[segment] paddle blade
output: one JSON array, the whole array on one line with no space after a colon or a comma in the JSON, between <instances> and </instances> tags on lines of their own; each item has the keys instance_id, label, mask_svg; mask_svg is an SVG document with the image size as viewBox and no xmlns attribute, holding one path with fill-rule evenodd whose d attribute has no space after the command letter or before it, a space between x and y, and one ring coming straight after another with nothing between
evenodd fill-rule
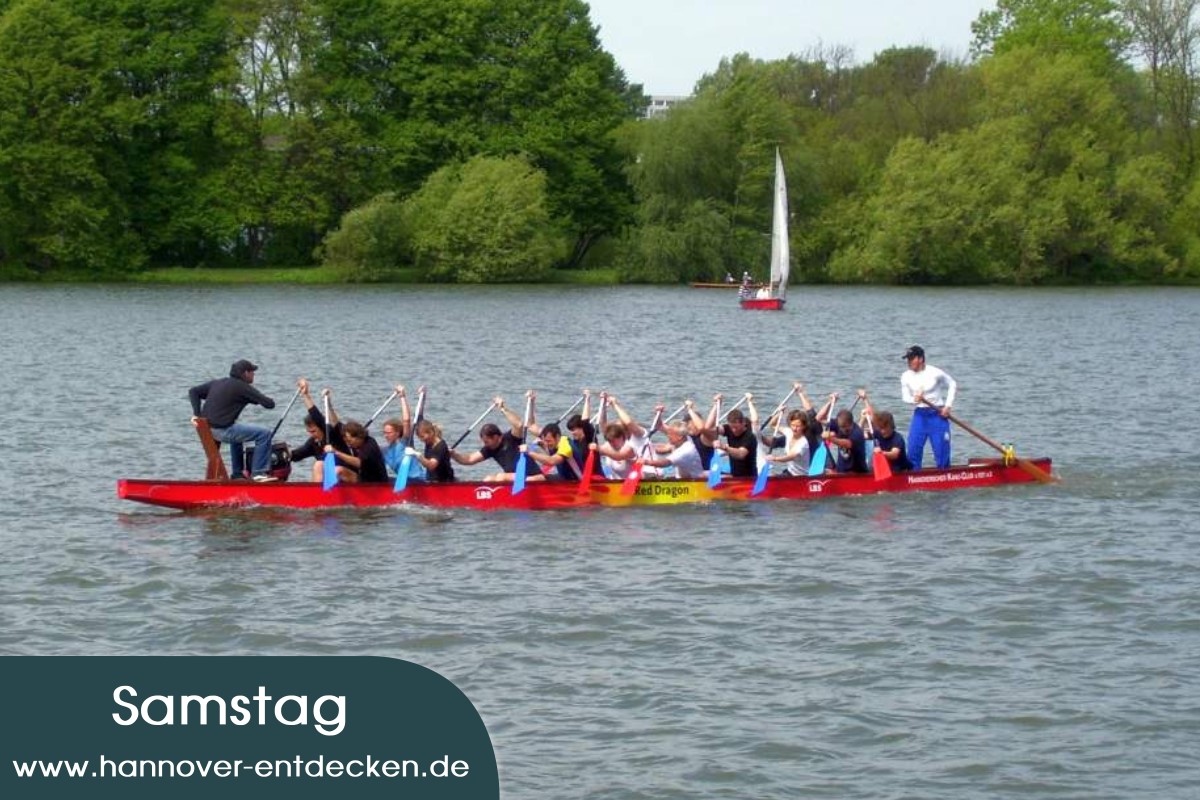
<instances>
[{"instance_id":1,"label":"paddle blade","mask_svg":"<svg viewBox=\"0 0 1200 800\"><path fill-rule=\"evenodd\" d=\"M642 476L643 464L641 460L636 460L622 484L621 490L621 494L625 496L631 496L635 494Z\"/></svg>"},{"instance_id":2,"label":"paddle blade","mask_svg":"<svg viewBox=\"0 0 1200 800\"><path fill-rule=\"evenodd\" d=\"M338 482L336 459L335 455L331 452L325 454L324 459L322 487L326 491L331 490Z\"/></svg>"},{"instance_id":3,"label":"paddle blade","mask_svg":"<svg viewBox=\"0 0 1200 800\"><path fill-rule=\"evenodd\" d=\"M875 481L883 481L892 477L892 470L890 462L882 450L875 448L872 457L872 465Z\"/></svg>"},{"instance_id":4,"label":"paddle blade","mask_svg":"<svg viewBox=\"0 0 1200 800\"><path fill-rule=\"evenodd\" d=\"M594 472L596 456L596 450L590 450L585 461L583 472L578 490L580 495L588 493Z\"/></svg>"},{"instance_id":5,"label":"paddle blade","mask_svg":"<svg viewBox=\"0 0 1200 800\"><path fill-rule=\"evenodd\" d=\"M1016 461L1018 467L1039 481L1045 483L1058 483L1060 479L1045 471L1029 460L1017 458Z\"/></svg>"},{"instance_id":6,"label":"paddle blade","mask_svg":"<svg viewBox=\"0 0 1200 800\"><path fill-rule=\"evenodd\" d=\"M710 488L715 488L720 485L722 478L722 473L718 457L715 453L710 463L707 478L707 483Z\"/></svg>"},{"instance_id":7,"label":"paddle blade","mask_svg":"<svg viewBox=\"0 0 1200 800\"><path fill-rule=\"evenodd\" d=\"M513 480L512 494L515 495L522 493L526 485L526 474L527 454L522 452L519 457L517 462Z\"/></svg>"},{"instance_id":8,"label":"paddle blade","mask_svg":"<svg viewBox=\"0 0 1200 800\"><path fill-rule=\"evenodd\" d=\"M411 470L411 464L412 458L406 454L403 458L398 469L394 486L394 492L398 493L405 491Z\"/></svg>"},{"instance_id":9,"label":"paddle blade","mask_svg":"<svg viewBox=\"0 0 1200 800\"><path fill-rule=\"evenodd\" d=\"M428 479L428 471L413 457L409 473L410 480L415 479L423 481Z\"/></svg>"},{"instance_id":10,"label":"paddle blade","mask_svg":"<svg viewBox=\"0 0 1200 800\"><path fill-rule=\"evenodd\" d=\"M822 442L819 446L810 463L808 474L810 476L818 476L823 475L826 469L828 454L828 447Z\"/></svg>"},{"instance_id":11,"label":"paddle blade","mask_svg":"<svg viewBox=\"0 0 1200 800\"><path fill-rule=\"evenodd\" d=\"M751 493L752 497L760 494L765 490L768 480L770 469L766 463L763 463L760 469L754 486Z\"/></svg>"}]
</instances>

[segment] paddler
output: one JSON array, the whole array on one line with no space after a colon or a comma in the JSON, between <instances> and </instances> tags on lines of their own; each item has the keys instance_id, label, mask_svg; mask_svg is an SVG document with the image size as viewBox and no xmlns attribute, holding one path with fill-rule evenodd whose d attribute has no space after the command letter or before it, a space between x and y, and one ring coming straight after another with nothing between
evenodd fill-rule
<instances>
[{"instance_id":1,"label":"paddler","mask_svg":"<svg viewBox=\"0 0 1200 800\"><path fill-rule=\"evenodd\" d=\"M524 433L524 420L513 411L506 406L502 397L496 396L492 402L504 415L512 427L509 431L502 432L495 423L486 423L479 429L482 446L478 451L464 455L453 449L449 451L451 458L458 463L465 466L477 464L490 458L496 461L503 471L485 476L483 480L487 482L512 482L521 453L520 449ZM545 477L533 458L525 458L526 481L544 481Z\"/></svg>"},{"instance_id":2,"label":"paddler","mask_svg":"<svg viewBox=\"0 0 1200 800\"><path fill-rule=\"evenodd\" d=\"M232 475L235 479L244 477L244 442L253 442L255 446L251 474L252 480L266 482L276 480L269 473L272 437L272 431L266 427L237 423L238 418L246 405L253 404L273 410L275 402L252 386L258 367L249 360L239 359L232 364L228 377L217 379L192 387L188 392L193 412L191 419L193 425L197 425L201 416L208 421L213 436L217 441L230 443Z\"/></svg>"},{"instance_id":3,"label":"paddler","mask_svg":"<svg viewBox=\"0 0 1200 800\"><path fill-rule=\"evenodd\" d=\"M304 444L290 451L290 460L294 462L310 457L315 459L312 470L312 481L322 483L324 472L323 454L327 443L325 435L326 419L311 397L309 381L302 377L297 384L303 401L308 411L303 421L308 437ZM338 451L348 453L350 449L344 438L341 424L337 419L331 408L330 444ZM329 390L325 388L324 393L328 394Z\"/></svg>"},{"instance_id":4,"label":"paddler","mask_svg":"<svg viewBox=\"0 0 1200 800\"><path fill-rule=\"evenodd\" d=\"M572 436L563 436L561 427L558 422L552 422L540 427L536 421L536 394L531 391L528 395L530 412L528 432L535 437L542 450L522 443L519 448L539 464L549 479L578 481L582 476L585 447L576 444Z\"/></svg>"},{"instance_id":5,"label":"paddler","mask_svg":"<svg viewBox=\"0 0 1200 800\"><path fill-rule=\"evenodd\" d=\"M667 424L664 428L669 444L668 451L660 455L656 453L644 459L645 464L658 468L675 467L675 478L682 480L702 480L707 476L700 454L688 433L687 425L679 420Z\"/></svg>"},{"instance_id":6,"label":"paddler","mask_svg":"<svg viewBox=\"0 0 1200 800\"><path fill-rule=\"evenodd\" d=\"M737 407L730 411L719 431L726 441L716 443L716 449L726 452L729 458L731 476L751 478L757 476L757 442L754 432L758 425L758 416L751 393L745 393L745 400L749 414L749 419Z\"/></svg>"}]
</instances>

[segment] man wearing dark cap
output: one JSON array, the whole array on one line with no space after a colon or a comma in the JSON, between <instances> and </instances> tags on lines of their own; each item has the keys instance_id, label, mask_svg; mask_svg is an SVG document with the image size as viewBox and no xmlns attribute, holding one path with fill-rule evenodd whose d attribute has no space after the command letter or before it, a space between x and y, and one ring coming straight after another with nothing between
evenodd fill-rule
<instances>
[{"instance_id":1,"label":"man wearing dark cap","mask_svg":"<svg viewBox=\"0 0 1200 800\"><path fill-rule=\"evenodd\" d=\"M901 375L902 400L915 406L907 443L907 455L914 468L919 469L922 465L924 444L928 441L938 468L943 469L950 467L951 455L951 433L948 419L956 394L957 386L956 381L944 371L925 362L925 351L921 346L913 345L903 354L909 368ZM932 407L921 401L932 403Z\"/></svg>"},{"instance_id":2,"label":"man wearing dark cap","mask_svg":"<svg viewBox=\"0 0 1200 800\"><path fill-rule=\"evenodd\" d=\"M192 422L195 426L200 417L207 419L215 439L230 444L232 477L242 478L244 467L244 442L253 442L255 446L251 468L252 478L260 482L274 480L269 474L272 434L269 428L238 423L237 419L247 404L255 404L271 410L276 403L252 386L257 366L248 360L242 359L232 364L228 377L214 380L192 387L188 392L193 411Z\"/></svg>"}]
</instances>

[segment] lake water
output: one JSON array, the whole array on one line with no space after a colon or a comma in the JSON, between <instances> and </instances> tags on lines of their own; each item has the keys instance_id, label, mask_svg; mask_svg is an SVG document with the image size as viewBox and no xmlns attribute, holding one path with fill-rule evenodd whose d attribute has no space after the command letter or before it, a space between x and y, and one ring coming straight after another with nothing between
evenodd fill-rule
<instances>
[{"instance_id":1,"label":"lake water","mask_svg":"<svg viewBox=\"0 0 1200 800\"><path fill-rule=\"evenodd\" d=\"M938 290L797 288L785 314L740 312L731 292L677 288L209 288L0 286L0 335L7 389L0 422L9 439L0 480L0 654L369 654L409 659L447 676L473 700L493 736L506 798L1194 798L1200 795L1200 584L1195 442L1188 421L1200 394L1200 290ZM900 354L913 342L960 381L959 416L1024 455L1053 457L1062 485L790 503L490 515L405 509L331 513L178 514L117 501L117 477L200 477L204 471L185 391L245 356L260 365L256 385L280 403L274 412L250 407L242 420L274 425L300 374L333 390L343 416L366 418L398 382L429 385L429 413L454 440L499 391L515 402L534 386L545 418L562 413L584 386L610 389L643 417L655 402L754 391L768 409L799 379L816 396L868 386L878 407L899 411ZM955 460L992 451L956 430ZM296 409L281 433L295 445L303 439Z\"/></svg>"}]
</instances>

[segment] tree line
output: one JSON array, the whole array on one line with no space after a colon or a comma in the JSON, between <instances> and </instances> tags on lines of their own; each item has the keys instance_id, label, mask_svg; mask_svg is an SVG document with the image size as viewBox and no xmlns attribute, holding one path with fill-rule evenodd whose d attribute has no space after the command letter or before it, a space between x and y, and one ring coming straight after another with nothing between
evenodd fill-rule
<instances>
[{"instance_id":1,"label":"tree line","mask_svg":"<svg viewBox=\"0 0 1200 800\"><path fill-rule=\"evenodd\" d=\"M859 65L846 48L821 47L774 62L731 56L698 82L694 95L659 119L638 119L647 99L604 50L582 0L0 0L0 278L69 273L111 279L154 267L331 265L348 280L387 280L406 269L424 280L475 282L539 280L552 268L615 267L623 281L681 282L766 270L774 149L780 148L788 175L794 277L809 281L896 283L1182 282L1200 279L1200 187L1196 166L1198 0L1000 0L975 21L970 56L945 56L923 47L892 48Z\"/></svg>"}]
</instances>

